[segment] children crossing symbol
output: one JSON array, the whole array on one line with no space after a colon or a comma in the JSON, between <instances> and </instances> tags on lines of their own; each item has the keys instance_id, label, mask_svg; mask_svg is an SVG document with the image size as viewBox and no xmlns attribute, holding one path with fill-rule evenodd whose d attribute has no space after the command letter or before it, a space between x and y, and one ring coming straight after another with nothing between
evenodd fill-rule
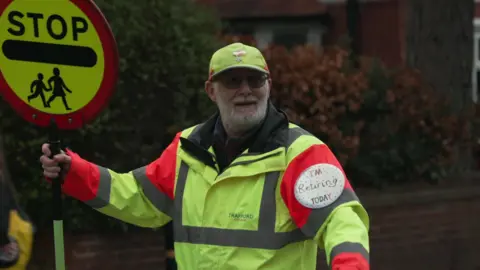
<instances>
[{"instance_id":1,"label":"children crossing symbol","mask_svg":"<svg viewBox=\"0 0 480 270\"><path fill-rule=\"evenodd\" d=\"M68 88L63 80L60 75L60 71L56 66L53 70L53 75L48 81L48 89L43 81L43 74L39 73L37 76L38 79L34 80L31 85L31 89L32 95L28 96L29 103L31 100L40 96L44 108L51 108L50 104L58 97L62 100L64 106L67 111L72 109L68 105L65 91L69 93L73 92ZM47 102L43 91L54 91L48 100Z\"/></svg>"}]
</instances>

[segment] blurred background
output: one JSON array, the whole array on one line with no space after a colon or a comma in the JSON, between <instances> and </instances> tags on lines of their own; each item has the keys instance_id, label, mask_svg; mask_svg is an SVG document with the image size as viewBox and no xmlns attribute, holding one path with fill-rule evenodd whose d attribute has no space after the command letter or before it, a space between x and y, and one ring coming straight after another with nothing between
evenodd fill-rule
<instances>
[{"instance_id":1,"label":"blurred background","mask_svg":"<svg viewBox=\"0 0 480 270\"><path fill-rule=\"evenodd\" d=\"M272 101L288 113L290 119L322 139L335 152L371 217L371 269L392 270L480 270L480 234L480 114L477 103L480 91L480 1L468 0L175 0L95 0L110 23L119 47L120 60L120 76L112 101L95 122L78 131L63 132L64 144L91 161L118 171L129 171L156 159L178 131L206 119L215 109L204 92L204 82L207 78L209 59L214 51L229 42L240 41L257 46L264 52L272 74L273 84ZM65 243L68 269L165 269L164 232L137 228L101 215L82 203L65 198ZM31 218L36 229L29 270L53 269L53 237L50 187L42 179L42 170L38 160L42 143L47 141L45 130L27 124L2 100L0 104L0 126L5 150L4 155L19 202ZM326 269L324 254L320 250L318 269Z\"/></svg>"}]
</instances>

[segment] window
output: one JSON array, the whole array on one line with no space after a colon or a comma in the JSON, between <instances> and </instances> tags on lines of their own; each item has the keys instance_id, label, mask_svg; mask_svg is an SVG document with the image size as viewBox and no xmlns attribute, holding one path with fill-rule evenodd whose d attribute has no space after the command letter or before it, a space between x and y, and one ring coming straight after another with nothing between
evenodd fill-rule
<instances>
[{"instance_id":1,"label":"window","mask_svg":"<svg viewBox=\"0 0 480 270\"><path fill-rule=\"evenodd\" d=\"M474 33L474 44L477 50L476 62L479 62L480 60L480 45L479 38L476 33L475 35Z\"/></svg>"},{"instance_id":2,"label":"window","mask_svg":"<svg viewBox=\"0 0 480 270\"><path fill-rule=\"evenodd\" d=\"M480 19L475 19L474 22L474 39L473 37L474 45L473 60L472 81L472 98L475 103L479 101L478 100L480 96Z\"/></svg>"},{"instance_id":3,"label":"window","mask_svg":"<svg viewBox=\"0 0 480 270\"><path fill-rule=\"evenodd\" d=\"M273 43L275 44L284 46L289 49L293 48L294 46L301 45L305 44L307 41L307 33L305 32L298 31L286 32L280 31L275 33L274 32Z\"/></svg>"},{"instance_id":4,"label":"window","mask_svg":"<svg viewBox=\"0 0 480 270\"><path fill-rule=\"evenodd\" d=\"M480 92L480 70L478 66L477 66L475 70L476 75L475 73L474 75L476 82L476 84L474 88L474 102L477 102Z\"/></svg>"},{"instance_id":5,"label":"window","mask_svg":"<svg viewBox=\"0 0 480 270\"><path fill-rule=\"evenodd\" d=\"M311 25L290 23L292 24L276 24L262 25L258 27L255 32L255 37L258 47L262 49L266 47L270 44L282 45L289 49L295 47L293 46L309 44L319 48L322 44L322 37L325 31L324 27L319 25Z\"/></svg>"}]
</instances>

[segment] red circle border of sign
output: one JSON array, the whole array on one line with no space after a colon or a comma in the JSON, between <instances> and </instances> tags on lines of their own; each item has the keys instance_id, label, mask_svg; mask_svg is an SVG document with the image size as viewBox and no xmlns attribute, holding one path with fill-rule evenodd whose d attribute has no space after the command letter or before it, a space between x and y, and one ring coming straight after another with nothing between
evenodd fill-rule
<instances>
[{"instance_id":1,"label":"red circle border of sign","mask_svg":"<svg viewBox=\"0 0 480 270\"><path fill-rule=\"evenodd\" d=\"M26 120L39 126L45 127L48 126L53 118L56 124L59 129L78 129L94 119L100 111L104 108L113 92L118 76L118 69L119 63L117 45L109 24L100 10L92 0L69 0L75 5L89 18L96 30L100 39L102 45L104 56L104 76L99 89L93 99L81 109L70 114L59 115L46 113L29 106L17 96L7 83L0 71L0 89L6 101ZM2 0L0 3L0 16L4 11L14 0Z\"/></svg>"}]
</instances>

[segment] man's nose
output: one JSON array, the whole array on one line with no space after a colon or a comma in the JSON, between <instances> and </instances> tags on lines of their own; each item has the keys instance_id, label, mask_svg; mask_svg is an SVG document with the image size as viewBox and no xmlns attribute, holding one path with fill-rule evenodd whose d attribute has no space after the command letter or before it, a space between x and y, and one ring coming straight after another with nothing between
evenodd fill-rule
<instances>
[{"instance_id":1,"label":"man's nose","mask_svg":"<svg viewBox=\"0 0 480 270\"><path fill-rule=\"evenodd\" d=\"M247 94L251 92L251 89L248 83L248 80L246 78L242 79L238 92L243 93Z\"/></svg>"}]
</instances>

